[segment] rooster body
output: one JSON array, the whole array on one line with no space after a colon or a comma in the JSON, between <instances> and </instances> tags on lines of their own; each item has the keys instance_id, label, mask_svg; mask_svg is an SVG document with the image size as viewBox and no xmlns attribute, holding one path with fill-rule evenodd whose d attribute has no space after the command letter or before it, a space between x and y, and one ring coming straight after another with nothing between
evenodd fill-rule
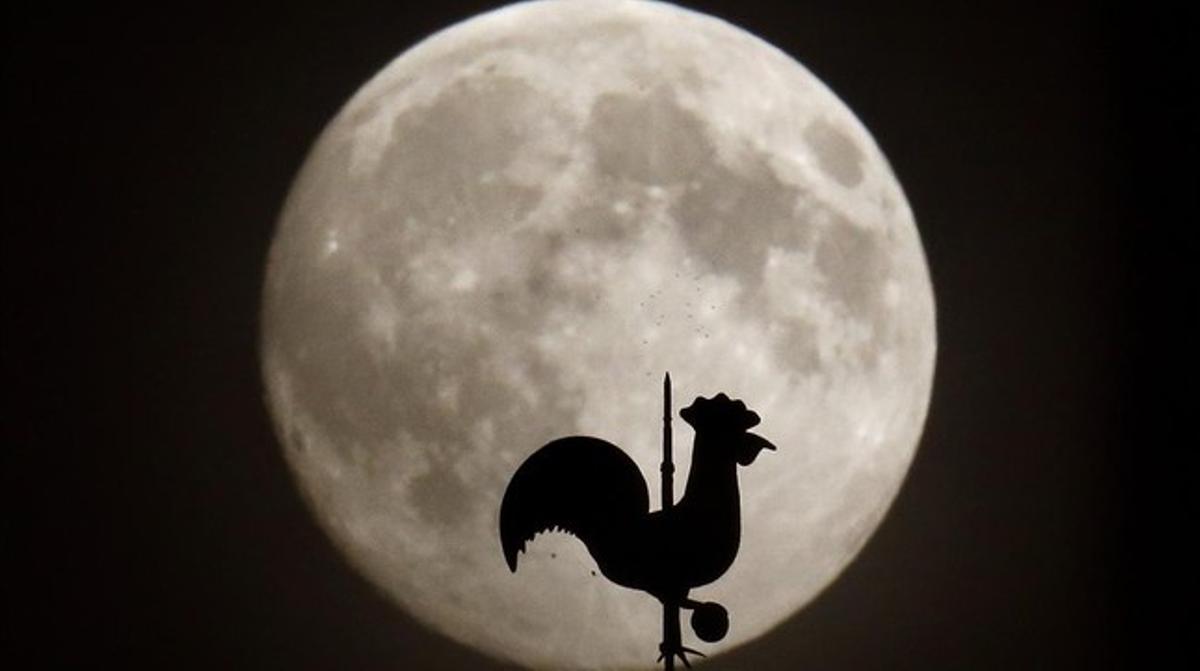
<instances>
[{"instance_id":1,"label":"rooster body","mask_svg":"<svg viewBox=\"0 0 1200 671\"><path fill-rule=\"evenodd\" d=\"M602 574L614 583L651 594L666 604L689 606L688 590L711 583L724 574L736 557L740 543L740 501L737 466L751 464L761 449L775 449L769 442L746 430L760 420L740 402L719 394L712 399L699 398L679 415L696 430L691 469L682 499L667 509L650 512L648 485L633 460L617 446L595 437L575 436L552 441L530 456L515 473L505 493L500 512L500 538L509 569L516 571L519 553L539 532L560 530L577 536L586 546Z\"/></svg>"}]
</instances>

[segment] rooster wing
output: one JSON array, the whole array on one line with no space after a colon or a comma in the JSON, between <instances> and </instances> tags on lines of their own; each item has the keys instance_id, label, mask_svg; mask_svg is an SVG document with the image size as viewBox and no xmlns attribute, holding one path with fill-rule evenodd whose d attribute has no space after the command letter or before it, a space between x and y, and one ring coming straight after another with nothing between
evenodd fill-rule
<instances>
[{"instance_id":1,"label":"rooster wing","mask_svg":"<svg viewBox=\"0 0 1200 671\"><path fill-rule=\"evenodd\" d=\"M500 533L504 556L511 571L516 571L518 554L538 532L557 529L573 534L580 539L603 569L606 556L631 541L629 531L644 521L649 511L649 497L647 485L635 462L620 448L604 440L585 436L572 436L551 441L530 456L514 474L505 492L500 511Z\"/></svg>"}]
</instances>

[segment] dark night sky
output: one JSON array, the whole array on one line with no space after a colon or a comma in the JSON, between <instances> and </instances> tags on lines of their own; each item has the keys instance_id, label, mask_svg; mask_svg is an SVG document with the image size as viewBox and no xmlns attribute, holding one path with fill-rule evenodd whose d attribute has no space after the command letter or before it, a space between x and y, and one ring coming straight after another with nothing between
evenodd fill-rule
<instances>
[{"instance_id":1,"label":"dark night sky","mask_svg":"<svg viewBox=\"0 0 1200 671\"><path fill-rule=\"evenodd\" d=\"M276 214L311 141L358 86L420 36L484 9L488 3L378 1L166 9L44 7L5 10L5 157L10 169L4 200L4 378L18 397L4 412L6 556L18 560L4 587L6 648L79 667L215 669L496 669L503 668L418 627L351 571L309 518L286 471L264 409L256 359L258 292ZM1171 619L1196 579L1175 577L1196 506L1184 502L1177 375L1184 376L1176 314L1195 302L1182 299L1183 230L1196 210L1195 127L1184 121L1183 94L1197 85L1181 62L1185 17L1103 10L1086 3L768 3L745 1L693 3L756 33L798 58L855 110L885 151L906 190L925 244L938 302L939 354L931 413L909 479L877 534L845 574L810 607L765 638L716 662L713 669L1090 669L1156 666L1145 659L1185 640L1185 621Z\"/></svg>"}]
</instances>

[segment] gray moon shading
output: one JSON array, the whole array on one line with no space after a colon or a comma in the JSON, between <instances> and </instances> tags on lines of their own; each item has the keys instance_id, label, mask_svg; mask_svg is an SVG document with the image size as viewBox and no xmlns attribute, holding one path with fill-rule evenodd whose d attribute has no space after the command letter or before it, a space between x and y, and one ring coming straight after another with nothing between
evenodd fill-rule
<instances>
[{"instance_id":1,"label":"gray moon shading","mask_svg":"<svg viewBox=\"0 0 1200 671\"><path fill-rule=\"evenodd\" d=\"M263 299L262 364L270 405L286 456L318 522L361 573L428 627L495 657L542 668L653 668L661 631L657 601L606 582L576 538L544 533L531 543L516 574L508 572L499 545L496 516L507 481L526 456L551 439L572 434L598 435L627 449L649 479L657 501L662 374L671 371L678 405L721 391L743 400L764 418L758 430L780 448L741 470L744 532L739 557L723 579L693 593L730 609L730 634L720 644L696 646L711 654L751 641L794 613L837 577L880 523L911 462L927 412L935 354L934 304L928 272L910 208L882 153L854 116L819 80L782 52L728 23L663 3L605 0L517 4L453 26L402 54L359 90L323 132L292 187L270 251ZM690 464L691 429L676 422L677 496Z\"/></svg>"}]
</instances>

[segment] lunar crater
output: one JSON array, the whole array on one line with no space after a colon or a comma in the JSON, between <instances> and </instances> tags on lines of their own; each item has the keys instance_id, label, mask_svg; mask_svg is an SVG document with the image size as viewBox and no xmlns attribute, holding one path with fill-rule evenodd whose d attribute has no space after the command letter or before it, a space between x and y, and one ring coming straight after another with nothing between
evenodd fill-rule
<instances>
[{"instance_id":1,"label":"lunar crater","mask_svg":"<svg viewBox=\"0 0 1200 671\"><path fill-rule=\"evenodd\" d=\"M860 184L864 176L861 165L864 157L862 152L850 138L833 124L823 119L819 119L810 123L804 131L805 140L814 153L821 169L843 187L852 188Z\"/></svg>"}]
</instances>

